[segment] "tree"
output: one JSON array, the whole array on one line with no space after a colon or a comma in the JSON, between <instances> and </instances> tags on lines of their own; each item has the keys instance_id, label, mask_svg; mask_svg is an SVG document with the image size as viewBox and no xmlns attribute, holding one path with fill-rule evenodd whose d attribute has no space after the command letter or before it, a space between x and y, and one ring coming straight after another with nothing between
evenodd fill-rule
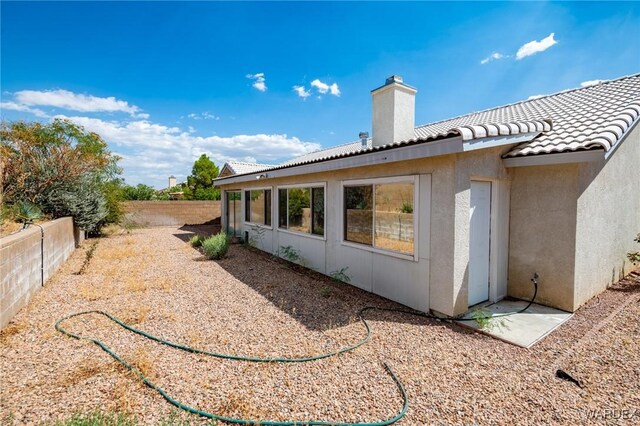
<instances>
[{"instance_id":1,"label":"tree","mask_svg":"<svg viewBox=\"0 0 640 426\"><path fill-rule=\"evenodd\" d=\"M220 200L220 190L213 187L213 179L218 178L219 170L215 164L206 154L202 154L194 163L192 170L192 174L187 178L187 185L184 192L185 198L197 200Z\"/></svg>"},{"instance_id":2,"label":"tree","mask_svg":"<svg viewBox=\"0 0 640 426\"><path fill-rule=\"evenodd\" d=\"M126 185L123 189L123 200L151 200L155 199L156 194L156 190L148 185L143 184L139 184L136 186Z\"/></svg>"},{"instance_id":3,"label":"tree","mask_svg":"<svg viewBox=\"0 0 640 426\"><path fill-rule=\"evenodd\" d=\"M119 157L110 152L105 141L96 133L90 132L68 120L56 119L51 123L47 124L20 121L4 122L0 125L0 175L2 203L13 204L29 202L39 205L45 213L51 214L55 217L70 215L86 230L95 230L109 214L105 192L106 184L114 179L122 171L117 165Z\"/></svg>"}]
</instances>

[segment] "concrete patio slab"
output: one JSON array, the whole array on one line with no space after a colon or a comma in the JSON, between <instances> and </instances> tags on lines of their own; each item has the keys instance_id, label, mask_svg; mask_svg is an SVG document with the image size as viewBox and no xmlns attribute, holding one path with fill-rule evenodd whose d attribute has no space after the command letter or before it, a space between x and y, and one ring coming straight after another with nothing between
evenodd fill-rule
<instances>
[{"instance_id":1,"label":"concrete patio slab","mask_svg":"<svg viewBox=\"0 0 640 426\"><path fill-rule=\"evenodd\" d=\"M529 348L542 339L573 316L573 314L553 308L536 304L532 304L525 312L516 313L527 306L528 302L516 300L505 300L489 305L483 308L487 315L492 317L488 327L482 328L476 321L456 321L460 324L509 343L525 348ZM501 315L514 313L508 316ZM471 317L467 313L466 317Z\"/></svg>"}]
</instances>

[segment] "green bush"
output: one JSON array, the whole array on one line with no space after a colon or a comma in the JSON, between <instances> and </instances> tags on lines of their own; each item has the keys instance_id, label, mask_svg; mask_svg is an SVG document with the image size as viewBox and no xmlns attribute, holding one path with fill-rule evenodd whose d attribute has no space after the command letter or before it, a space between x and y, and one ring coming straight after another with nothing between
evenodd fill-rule
<instances>
[{"instance_id":1,"label":"green bush","mask_svg":"<svg viewBox=\"0 0 640 426\"><path fill-rule=\"evenodd\" d=\"M220 233L216 235L202 240L202 246L205 256L210 259L220 259L225 256L228 250L230 244L230 240L228 236L224 233Z\"/></svg>"},{"instance_id":2,"label":"green bush","mask_svg":"<svg viewBox=\"0 0 640 426\"><path fill-rule=\"evenodd\" d=\"M192 247L201 247L204 240L204 237L203 237L199 235L194 235L194 236L190 238L189 243Z\"/></svg>"},{"instance_id":3,"label":"green bush","mask_svg":"<svg viewBox=\"0 0 640 426\"><path fill-rule=\"evenodd\" d=\"M640 264L640 252L635 251L637 252L631 252L627 253L627 258L635 265L636 265ZM635 242L640 243L640 233L639 233L634 240Z\"/></svg>"}]
</instances>

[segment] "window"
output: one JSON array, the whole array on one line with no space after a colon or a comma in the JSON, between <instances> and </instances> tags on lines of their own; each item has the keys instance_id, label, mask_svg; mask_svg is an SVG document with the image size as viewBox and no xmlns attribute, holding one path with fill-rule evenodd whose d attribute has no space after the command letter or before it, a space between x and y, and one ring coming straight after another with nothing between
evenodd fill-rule
<instances>
[{"instance_id":1,"label":"window","mask_svg":"<svg viewBox=\"0 0 640 426\"><path fill-rule=\"evenodd\" d=\"M295 187L291 188L279 188L278 193L278 224L279 228L298 232L309 233L317 235L324 236L324 187Z\"/></svg>"},{"instance_id":2,"label":"window","mask_svg":"<svg viewBox=\"0 0 640 426\"><path fill-rule=\"evenodd\" d=\"M271 226L271 189L260 189L258 190L251 190L245 191L245 221L257 224Z\"/></svg>"},{"instance_id":3,"label":"window","mask_svg":"<svg viewBox=\"0 0 640 426\"><path fill-rule=\"evenodd\" d=\"M367 245L381 249L408 254L414 254L414 181L409 181L350 185L344 187L344 237L345 241Z\"/></svg>"}]
</instances>

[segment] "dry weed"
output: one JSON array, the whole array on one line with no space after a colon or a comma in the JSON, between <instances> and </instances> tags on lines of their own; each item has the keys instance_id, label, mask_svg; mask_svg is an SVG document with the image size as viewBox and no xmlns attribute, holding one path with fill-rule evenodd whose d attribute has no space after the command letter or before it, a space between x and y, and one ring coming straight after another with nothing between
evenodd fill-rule
<instances>
[{"instance_id":1,"label":"dry weed","mask_svg":"<svg viewBox=\"0 0 640 426\"><path fill-rule=\"evenodd\" d=\"M252 404L248 398L243 395L234 394L230 394L224 403L222 403L220 408L222 413L236 417L258 419L264 419L272 417L272 413L268 413Z\"/></svg>"},{"instance_id":2,"label":"dry weed","mask_svg":"<svg viewBox=\"0 0 640 426\"><path fill-rule=\"evenodd\" d=\"M59 384L65 387L69 386L73 386L94 376L106 372L113 371L113 365L108 364L95 361L96 360L89 359L69 370L65 374L60 377Z\"/></svg>"},{"instance_id":3,"label":"dry weed","mask_svg":"<svg viewBox=\"0 0 640 426\"><path fill-rule=\"evenodd\" d=\"M142 347L137 347L131 356L124 359L128 358L128 362L138 370L145 376L151 379L154 374L153 367L153 362L152 358L146 349Z\"/></svg>"},{"instance_id":4,"label":"dry weed","mask_svg":"<svg viewBox=\"0 0 640 426\"><path fill-rule=\"evenodd\" d=\"M158 278L151 281L150 287L155 289L159 289L165 292L170 292L173 288L173 283L171 279L164 277L160 278Z\"/></svg>"},{"instance_id":5,"label":"dry weed","mask_svg":"<svg viewBox=\"0 0 640 426\"><path fill-rule=\"evenodd\" d=\"M125 279L124 283L124 287L127 292L143 292L147 290L147 285L145 281L141 279L138 275L134 275Z\"/></svg>"},{"instance_id":6,"label":"dry weed","mask_svg":"<svg viewBox=\"0 0 640 426\"><path fill-rule=\"evenodd\" d=\"M105 281L100 283L83 282L78 285L76 289L76 298L83 299L89 301L94 301L102 299L107 299L115 296L119 293L117 287L110 282Z\"/></svg>"},{"instance_id":7,"label":"dry weed","mask_svg":"<svg viewBox=\"0 0 640 426\"><path fill-rule=\"evenodd\" d=\"M18 334L27 327L25 323L10 323L9 325L0 331L0 343L6 345L10 337Z\"/></svg>"},{"instance_id":8,"label":"dry weed","mask_svg":"<svg viewBox=\"0 0 640 426\"><path fill-rule=\"evenodd\" d=\"M131 237L127 237L124 241L125 244L130 245L134 244L135 243L135 239Z\"/></svg>"},{"instance_id":9,"label":"dry weed","mask_svg":"<svg viewBox=\"0 0 640 426\"><path fill-rule=\"evenodd\" d=\"M118 313L117 317L127 324L132 325L139 324L145 321L150 311L149 307L145 305L139 305L122 312Z\"/></svg>"},{"instance_id":10,"label":"dry weed","mask_svg":"<svg viewBox=\"0 0 640 426\"><path fill-rule=\"evenodd\" d=\"M98 257L108 260L121 260L132 257L136 256L134 248L129 246L124 246L116 245L118 246L102 248L101 250L98 250Z\"/></svg>"}]
</instances>

